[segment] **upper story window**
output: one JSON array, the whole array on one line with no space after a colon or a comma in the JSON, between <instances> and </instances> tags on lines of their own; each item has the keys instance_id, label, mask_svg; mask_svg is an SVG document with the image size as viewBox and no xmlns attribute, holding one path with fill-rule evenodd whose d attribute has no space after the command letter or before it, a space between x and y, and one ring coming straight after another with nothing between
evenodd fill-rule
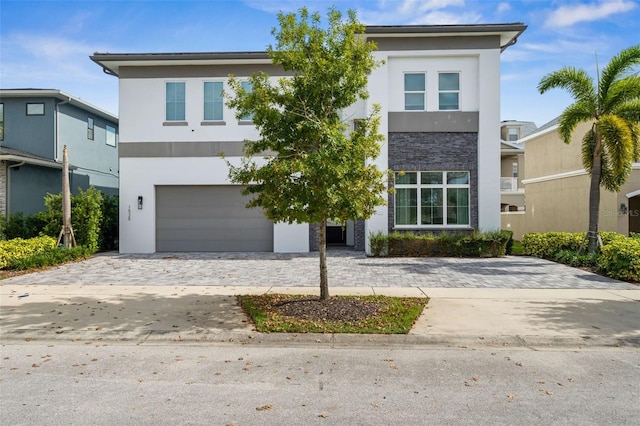
<instances>
[{"instance_id":1,"label":"upper story window","mask_svg":"<svg viewBox=\"0 0 640 426\"><path fill-rule=\"evenodd\" d=\"M438 171L436 172L417 172L395 173L395 226L410 227L468 226L470 222L469 171Z\"/></svg>"},{"instance_id":2,"label":"upper story window","mask_svg":"<svg viewBox=\"0 0 640 426\"><path fill-rule=\"evenodd\" d=\"M110 146L116 146L116 128L109 125L106 125L105 127L106 133L105 131L106 136L105 143Z\"/></svg>"},{"instance_id":3,"label":"upper story window","mask_svg":"<svg viewBox=\"0 0 640 426\"><path fill-rule=\"evenodd\" d=\"M519 138L519 129L516 127L509 127L508 130L508 141L517 141Z\"/></svg>"},{"instance_id":4,"label":"upper story window","mask_svg":"<svg viewBox=\"0 0 640 426\"><path fill-rule=\"evenodd\" d=\"M460 90L459 79L459 72L442 72L438 74L439 106L439 110L459 110L459 94Z\"/></svg>"},{"instance_id":5,"label":"upper story window","mask_svg":"<svg viewBox=\"0 0 640 426\"><path fill-rule=\"evenodd\" d=\"M4 104L2 103L0 103L0 141L5 139L4 138Z\"/></svg>"},{"instance_id":6,"label":"upper story window","mask_svg":"<svg viewBox=\"0 0 640 426\"><path fill-rule=\"evenodd\" d=\"M409 111L412 110L418 110L425 111L426 87L426 73L404 73L404 98L405 110Z\"/></svg>"},{"instance_id":7,"label":"upper story window","mask_svg":"<svg viewBox=\"0 0 640 426\"><path fill-rule=\"evenodd\" d=\"M26 106L26 115L30 116L39 115L44 115L45 111L45 108L44 103L27 103Z\"/></svg>"},{"instance_id":8,"label":"upper story window","mask_svg":"<svg viewBox=\"0 0 640 426\"><path fill-rule=\"evenodd\" d=\"M166 121L185 121L185 82L166 82Z\"/></svg>"},{"instance_id":9,"label":"upper story window","mask_svg":"<svg viewBox=\"0 0 640 426\"><path fill-rule=\"evenodd\" d=\"M223 82L204 82L204 115L203 119L206 121L223 121Z\"/></svg>"},{"instance_id":10,"label":"upper story window","mask_svg":"<svg viewBox=\"0 0 640 426\"><path fill-rule=\"evenodd\" d=\"M252 92L252 86L251 82L247 81L242 81L241 84L242 89L249 93ZM252 122L253 118L252 114L246 114L240 118L240 121Z\"/></svg>"},{"instance_id":11,"label":"upper story window","mask_svg":"<svg viewBox=\"0 0 640 426\"><path fill-rule=\"evenodd\" d=\"M94 119L90 117L87 120L87 138L90 140L94 140Z\"/></svg>"}]
</instances>

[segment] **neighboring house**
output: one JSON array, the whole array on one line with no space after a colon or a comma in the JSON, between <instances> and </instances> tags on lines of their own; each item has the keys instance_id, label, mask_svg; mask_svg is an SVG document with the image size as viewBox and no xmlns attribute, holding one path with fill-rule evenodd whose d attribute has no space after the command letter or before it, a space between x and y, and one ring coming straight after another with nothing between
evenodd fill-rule
<instances>
[{"instance_id":1,"label":"neighboring house","mask_svg":"<svg viewBox=\"0 0 640 426\"><path fill-rule=\"evenodd\" d=\"M501 139L500 144L501 166L500 188L501 194L501 223L503 229L509 229L514 231L514 238L519 240L522 236L520 232L524 223L525 199L524 187L522 183L524 171L524 146L517 141L536 131L536 126L533 122L510 120L502 121L500 131Z\"/></svg>"},{"instance_id":2,"label":"neighboring house","mask_svg":"<svg viewBox=\"0 0 640 426\"><path fill-rule=\"evenodd\" d=\"M62 148L67 145L70 165L70 189L76 193L78 187L85 189L92 185L105 193L118 194L118 156L117 151L118 129L118 118L111 114L59 90L39 89L0 89L0 213L5 216L20 212L28 216L45 209L43 199L47 193L62 193Z\"/></svg>"},{"instance_id":3,"label":"neighboring house","mask_svg":"<svg viewBox=\"0 0 640 426\"><path fill-rule=\"evenodd\" d=\"M571 144L564 144L558 133L557 118L520 141L525 145L525 178L523 182L525 187L526 207L524 232L546 232L551 231L584 232L588 229L588 217L590 176L582 165L581 145L583 136L590 129L591 123L582 123L575 129ZM613 193L601 188L600 214L599 227L600 231L613 231L626 235L630 232L640 232L640 163L635 163L630 176L619 193Z\"/></svg>"},{"instance_id":4,"label":"neighboring house","mask_svg":"<svg viewBox=\"0 0 640 426\"><path fill-rule=\"evenodd\" d=\"M227 109L222 94L229 74L245 77L262 70L274 79L288 76L282 69L273 65L265 52L234 53L137 53L125 54L97 53L90 58L120 80L120 251L126 253L173 251L252 251L305 252L318 248L315 225L272 223L257 209L247 209L239 186L230 184L225 159L238 164L243 152L243 141L259 137L250 117L236 120L234 111ZM521 23L485 25L405 26L368 26L364 37L377 43L376 59L386 62L369 76L369 98L343 111L344 120L352 124L367 114L373 103L381 105L381 133L386 136L375 164L382 170L396 171L395 190L389 194L388 205L379 207L371 219L346 223L343 230L338 223L328 228L329 242L351 245L358 250L368 250L370 234L393 231L430 232L484 230L500 228L500 155L495 139L500 130L500 55L527 27Z\"/></svg>"}]
</instances>

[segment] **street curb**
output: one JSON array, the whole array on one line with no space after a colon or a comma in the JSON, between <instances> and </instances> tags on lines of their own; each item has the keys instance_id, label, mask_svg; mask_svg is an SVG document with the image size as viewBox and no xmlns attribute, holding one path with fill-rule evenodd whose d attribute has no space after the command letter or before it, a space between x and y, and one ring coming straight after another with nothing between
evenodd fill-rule
<instances>
[{"instance_id":1,"label":"street curb","mask_svg":"<svg viewBox=\"0 0 640 426\"><path fill-rule=\"evenodd\" d=\"M453 335L387 335L379 334L263 333L252 331L223 332L191 331L185 333L174 331L153 330L145 333L130 331L68 331L54 336L50 333L24 329L15 329L2 332L0 344L14 344L18 342L34 342L102 344L168 345L177 344L230 344L256 346L294 347L369 348L375 347L412 348L476 348L480 347L499 349L527 348L533 350L568 348L584 349L609 348L629 348L640 349L640 337L568 336L505 335L491 336Z\"/></svg>"}]
</instances>

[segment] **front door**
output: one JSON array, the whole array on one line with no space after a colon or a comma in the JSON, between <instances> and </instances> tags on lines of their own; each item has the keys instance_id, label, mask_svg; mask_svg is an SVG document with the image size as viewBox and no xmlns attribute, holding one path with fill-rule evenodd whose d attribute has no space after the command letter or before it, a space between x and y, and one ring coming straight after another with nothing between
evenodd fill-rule
<instances>
[{"instance_id":1,"label":"front door","mask_svg":"<svg viewBox=\"0 0 640 426\"><path fill-rule=\"evenodd\" d=\"M629 198L629 208L628 212L629 228L629 233L640 233L640 195Z\"/></svg>"}]
</instances>

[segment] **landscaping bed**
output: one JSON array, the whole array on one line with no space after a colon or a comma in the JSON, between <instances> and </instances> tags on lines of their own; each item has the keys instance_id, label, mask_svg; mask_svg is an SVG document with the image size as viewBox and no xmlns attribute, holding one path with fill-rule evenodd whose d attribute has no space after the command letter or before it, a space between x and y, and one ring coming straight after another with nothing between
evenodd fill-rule
<instances>
[{"instance_id":1,"label":"landscaping bed","mask_svg":"<svg viewBox=\"0 0 640 426\"><path fill-rule=\"evenodd\" d=\"M237 297L238 303L252 320L258 332L323 333L400 334L407 334L428 302L429 298L406 298L379 296L336 296L324 301L308 295L265 294L263 295L242 295Z\"/></svg>"}]
</instances>

